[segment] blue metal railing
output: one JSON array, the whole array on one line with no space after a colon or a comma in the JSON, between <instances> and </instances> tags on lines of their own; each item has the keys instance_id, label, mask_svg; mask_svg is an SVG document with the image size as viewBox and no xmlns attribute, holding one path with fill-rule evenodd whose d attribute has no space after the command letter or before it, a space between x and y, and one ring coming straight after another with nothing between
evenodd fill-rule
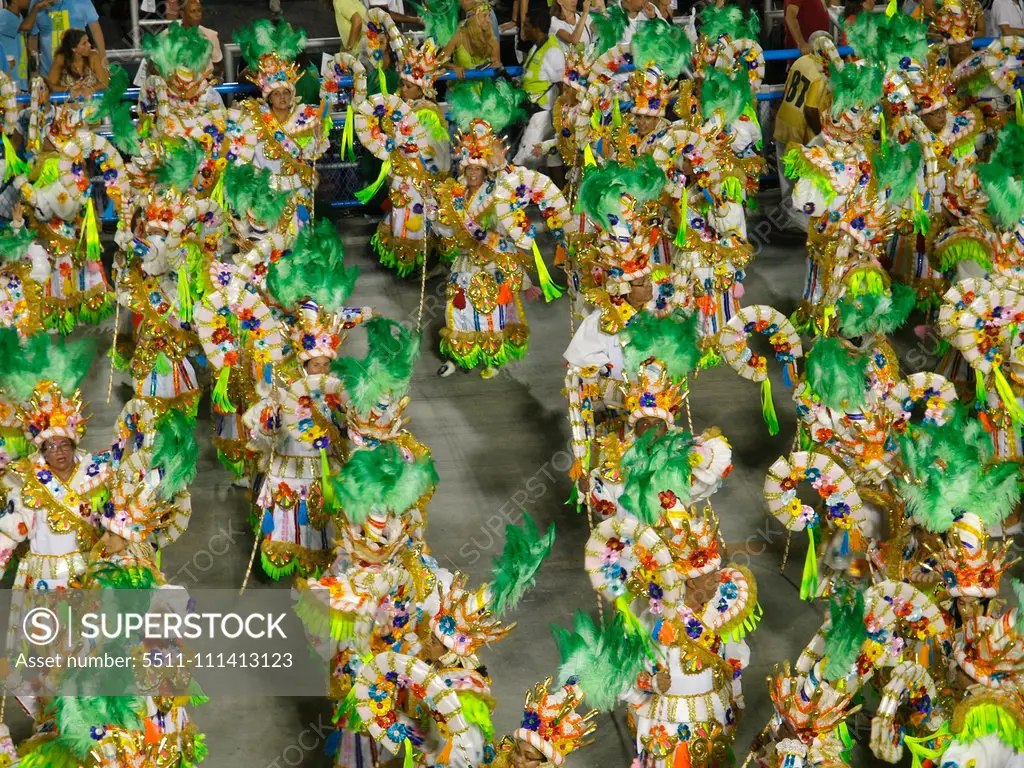
<instances>
[{"instance_id":1,"label":"blue metal railing","mask_svg":"<svg viewBox=\"0 0 1024 768\"><path fill-rule=\"evenodd\" d=\"M358 162L345 162L339 156L336 161L332 158L325 158L323 164L322 183L325 175L330 177L330 187L334 187L336 192L349 192L347 196L336 194L330 203L332 207L348 208L361 205L354 197L354 192L364 184L360 174ZM516 78L522 74L522 67L511 66L500 69L486 68L465 71L463 79L468 80L492 79L503 73ZM227 96L244 96L257 95L260 91L254 84L233 82L214 85L214 91ZM764 51L765 61L783 61L797 59L801 54L800 49L791 48ZM780 90L758 92L757 101L773 101L782 99L784 93ZM71 98L68 92L56 92L50 95L51 103L65 103ZM130 88L124 95L125 100L138 101L140 88ZM973 48L978 49L987 47L994 38L980 38L973 41ZM106 206L101 220L112 221L116 217L112 206ZM440 75L439 80L450 81L458 79L454 71L449 70ZM344 117L339 115L334 124L339 138L344 125ZM17 104L24 105L30 104L30 95L23 93L17 96ZM853 49L847 46L839 46L838 53L844 56L854 55ZM352 85L352 78L341 78L339 85L343 87ZM628 72L632 68L628 66L619 71Z\"/></svg>"}]
</instances>

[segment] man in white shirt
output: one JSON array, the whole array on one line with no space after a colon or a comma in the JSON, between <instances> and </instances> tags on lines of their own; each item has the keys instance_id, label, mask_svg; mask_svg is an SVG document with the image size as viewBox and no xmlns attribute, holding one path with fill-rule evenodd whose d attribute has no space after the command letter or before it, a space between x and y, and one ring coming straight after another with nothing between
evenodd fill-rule
<instances>
[{"instance_id":1,"label":"man in white shirt","mask_svg":"<svg viewBox=\"0 0 1024 768\"><path fill-rule=\"evenodd\" d=\"M550 13L545 5L531 5L528 10L523 29L523 37L534 44L524 63L523 70L523 87L532 102L538 109L531 117L525 130L518 150L513 162L519 166L538 156L536 149L547 140L553 137L552 109L558 96L565 67L565 54L556 36L548 33L550 26ZM555 164L555 159L551 157L551 165Z\"/></svg>"},{"instance_id":2,"label":"man in white shirt","mask_svg":"<svg viewBox=\"0 0 1024 768\"><path fill-rule=\"evenodd\" d=\"M988 35L992 37L1024 35L1024 2L1020 0L994 0L993 4L988 13L989 22Z\"/></svg>"},{"instance_id":3,"label":"man in white shirt","mask_svg":"<svg viewBox=\"0 0 1024 768\"><path fill-rule=\"evenodd\" d=\"M631 41L639 23L649 19L660 19L665 20L657 6L649 0L620 0L620 6L625 12L629 22L623 36L622 43L628 45Z\"/></svg>"}]
</instances>

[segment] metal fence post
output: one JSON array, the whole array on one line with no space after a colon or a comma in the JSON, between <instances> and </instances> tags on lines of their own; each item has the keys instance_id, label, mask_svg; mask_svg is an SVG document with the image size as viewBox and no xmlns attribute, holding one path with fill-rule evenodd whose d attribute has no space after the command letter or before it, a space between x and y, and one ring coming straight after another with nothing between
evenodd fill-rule
<instances>
[{"instance_id":1,"label":"metal fence post","mask_svg":"<svg viewBox=\"0 0 1024 768\"><path fill-rule=\"evenodd\" d=\"M133 49L141 49L140 9L139 4L139 0L130 0L131 36Z\"/></svg>"}]
</instances>

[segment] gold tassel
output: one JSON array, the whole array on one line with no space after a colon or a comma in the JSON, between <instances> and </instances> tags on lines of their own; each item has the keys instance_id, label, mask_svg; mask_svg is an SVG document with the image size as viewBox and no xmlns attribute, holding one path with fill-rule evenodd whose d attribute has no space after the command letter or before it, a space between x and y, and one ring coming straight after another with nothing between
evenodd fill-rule
<instances>
[{"instance_id":1,"label":"gold tassel","mask_svg":"<svg viewBox=\"0 0 1024 768\"><path fill-rule=\"evenodd\" d=\"M382 65L378 65L377 70L379 83L380 93L385 96L389 95L387 87L386 80L385 72Z\"/></svg>"},{"instance_id":2,"label":"gold tassel","mask_svg":"<svg viewBox=\"0 0 1024 768\"><path fill-rule=\"evenodd\" d=\"M898 9L897 0L889 0L885 12L887 17L891 18L897 13Z\"/></svg>"},{"instance_id":3,"label":"gold tassel","mask_svg":"<svg viewBox=\"0 0 1024 768\"><path fill-rule=\"evenodd\" d=\"M886 141L886 126L885 117L884 113L880 113L880 122L879 126L880 136L880 141L883 145ZM890 5L892 5L896 0L891 0Z\"/></svg>"},{"instance_id":4,"label":"gold tassel","mask_svg":"<svg viewBox=\"0 0 1024 768\"><path fill-rule=\"evenodd\" d=\"M177 288L179 304L180 319L185 322L191 323L193 316L193 303L188 272L186 265L182 264L178 269L177 274Z\"/></svg>"},{"instance_id":5,"label":"gold tassel","mask_svg":"<svg viewBox=\"0 0 1024 768\"><path fill-rule=\"evenodd\" d=\"M592 128L596 130L600 127L600 112L596 107L591 114L590 119L590 123Z\"/></svg>"},{"instance_id":6,"label":"gold tassel","mask_svg":"<svg viewBox=\"0 0 1024 768\"><path fill-rule=\"evenodd\" d=\"M409 738L404 739L404 746L405 752L403 760L403 768L414 768L413 746Z\"/></svg>"},{"instance_id":7,"label":"gold tassel","mask_svg":"<svg viewBox=\"0 0 1024 768\"><path fill-rule=\"evenodd\" d=\"M762 414L765 422L768 426L770 435L775 437L779 432L779 424L773 401L770 378L766 377L761 383L761 392Z\"/></svg>"},{"instance_id":8,"label":"gold tassel","mask_svg":"<svg viewBox=\"0 0 1024 768\"><path fill-rule=\"evenodd\" d=\"M560 298L563 294L563 290L554 283L550 275L535 240L532 244L532 249L535 263L542 291L547 303Z\"/></svg>"},{"instance_id":9,"label":"gold tassel","mask_svg":"<svg viewBox=\"0 0 1024 768\"><path fill-rule=\"evenodd\" d=\"M622 118L620 104L618 96L615 96L613 102L612 124L615 128L622 126Z\"/></svg>"},{"instance_id":10,"label":"gold tassel","mask_svg":"<svg viewBox=\"0 0 1024 768\"><path fill-rule=\"evenodd\" d=\"M588 142L584 148L584 163L586 167L596 166L596 161L590 144Z\"/></svg>"}]
</instances>

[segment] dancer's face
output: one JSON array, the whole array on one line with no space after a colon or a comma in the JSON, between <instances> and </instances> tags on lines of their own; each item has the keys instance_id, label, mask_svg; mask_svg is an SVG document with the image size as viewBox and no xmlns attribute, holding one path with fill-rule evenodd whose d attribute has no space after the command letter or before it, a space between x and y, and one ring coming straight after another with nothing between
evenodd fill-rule
<instances>
[{"instance_id":1,"label":"dancer's face","mask_svg":"<svg viewBox=\"0 0 1024 768\"><path fill-rule=\"evenodd\" d=\"M513 768L538 768L548 759L537 748L521 740L517 740L516 744L511 753Z\"/></svg>"},{"instance_id":2,"label":"dancer's face","mask_svg":"<svg viewBox=\"0 0 1024 768\"><path fill-rule=\"evenodd\" d=\"M485 177L485 173L482 167L475 165L471 165L466 168L465 175L467 184L472 187L478 187L482 185Z\"/></svg>"},{"instance_id":3,"label":"dancer's face","mask_svg":"<svg viewBox=\"0 0 1024 768\"><path fill-rule=\"evenodd\" d=\"M318 356L305 361L304 366L308 375L319 375L329 373L331 361L328 357Z\"/></svg>"},{"instance_id":4,"label":"dancer's face","mask_svg":"<svg viewBox=\"0 0 1024 768\"><path fill-rule=\"evenodd\" d=\"M402 79L400 87L400 95L403 100L410 101L417 100L423 97L422 87Z\"/></svg>"},{"instance_id":5,"label":"dancer's face","mask_svg":"<svg viewBox=\"0 0 1024 768\"><path fill-rule=\"evenodd\" d=\"M278 88L269 95L269 101L272 108L278 110L286 110L290 108L293 100L293 96L289 90L285 88Z\"/></svg>"},{"instance_id":6,"label":"dancer's face","mask_svg":"<svg viewBox=\"0 0 1024 768\"><path fill-rule=\"evenodd\" d=\"M65 437L55 437L47 440L42 447L43 457L49 467L60 476L66 476L74 468L74 443Z\"/></svg>"},{"instance_id":7,"label":"dancer's face","mask_svg":"<svg viewBox=\"0 0 1024 768\"><path fill-rule=\"evenodd\" d=\"M649 276L645 276L630 283L630 290L627 296L627 300L631 306L638 309L644 306L650 301L653 296L653 285Z\"/></svg>"}]
</instances>

